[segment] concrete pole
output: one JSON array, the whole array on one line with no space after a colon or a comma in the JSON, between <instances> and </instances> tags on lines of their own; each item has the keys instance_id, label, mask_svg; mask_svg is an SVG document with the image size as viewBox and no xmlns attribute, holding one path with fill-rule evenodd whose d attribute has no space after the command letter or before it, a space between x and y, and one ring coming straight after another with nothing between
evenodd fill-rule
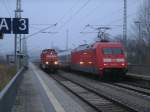
<instances>
[{"instance_id":1,"label":"concrete pole","mask_svg":"<svg viewBox=\"0 0 150 112\"><path fill-rule=\"evenodd\" d=\"M66 33L66 50L68 50L69 38L69 30L67 28Z\"/></svg>"},{"instance_id":2,"label":"concrete pole","mask_svg":"<svg viewBox=\"0 0 150 112\"><path fill-rule=\"evenodd\" d=\"M21 53L21 40L20 42L21 38L21 34L17 35L19 34L15 34L14 47L14 53L15 59L14 59L16 67L17 67L17 69L18 71L21 65L20 57L18 60L18 52ZM21 0L16 0L16 7L15 14L15 18L21 18L21 11L22 13L21 6Z\"/></svg>"},{"instance_id":3,"label":"concrete pole","mask_svg":"<svg viewBox=\"0 0 150 112\"><path fill-rule=\"evenodd\" d=\"M141 43L142 39L140 38L142 38L141 33L141 22L139 21L135 21L135 24L139 25L138 26L138 28L139 32L138 30L139 35L138 33L139 43L139 47L141 47ZM138 58L139 61L139 63L140 65L142 61L140 51L138 56L139 60Z\"/></svg>"},{"instance_id":4,"label":"concrete pole","mask_svg":"<svg viewBox=\"0 0 150 112\"><path fill-rule=\"evenodd\" d=\"M124 10L123 14L124 12L123 23L123 37L124 45L127 51L127 0L124 0Z\"/></svg>"},{"instance_id":5,"label":"concrete pole","mask_svg":"<svg viewBox=\"0 0 150 112\"><path fill-rule=\"evenodd\" d=\"M69 30L67 28L66 33L66 51L68 51L69 38ZM68 63L68 55L66 55L66 63Z\"/></svg>"}]
</instances>

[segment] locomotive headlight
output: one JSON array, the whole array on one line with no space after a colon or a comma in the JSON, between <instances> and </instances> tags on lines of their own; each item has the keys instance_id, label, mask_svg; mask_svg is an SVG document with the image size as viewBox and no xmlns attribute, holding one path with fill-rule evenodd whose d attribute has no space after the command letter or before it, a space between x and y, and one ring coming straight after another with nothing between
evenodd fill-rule
<instances>
[{"instance_id":1,"label":"locomotive headlight","mask_svg":"<svg viewBox=\"0 0 150 112\"><path fill-rule=\"evenodd\" d=\"M49 62L45 62L45 64L49 64Z\"/></svg>"},{"instance_id":2,"label":"locomotive headlight","mask_svg":"<svg viewBox=\"0 0 150 112\"><path fill-rule=\"evenodd\" d=\"M92 64L92 62L88 62L88 64Z\"/></svg>"},{"instance_id":3,"label":"locomotive headlight","mask_svg":"<svg viewBox=\"0 0 150 112\"><path fill-rule=\"evenodd\" d=\"M104 62L112 62L112 59L108 58L104 58L103 61Z\"/></svg>"},{"instance_id":4,"label":"locomotive headlight","mask_svg":"<svg viewBox=\"0 0 150 112\"><path fill-rule=\"evenodd\" d=\"M104 66L107 66L109 64L105 64L104 62Z\"/></svg>"},{"instance_id":5,"label":"locomotive headlight","mask_svg":"<svg viewBox=\"0 0 150 112\"><path fill-rule=\"evenodd\" d=\"M58 61L55 61L54 64L57 65L58 63Z\"/></svg>"},{"instance_id":6,"label":"locomotive headlight","mask_svg":"<svg viewBox=\"0 0 150 112\"><path fill-rule=\"evenodd\" d=\"M126 61L122 58L118 59L115 60L118 62L122 62Z\"/></svg>"},{"instance_id":7,"label":"locomotive headlight","mask_svg":"<svg viewBox=\"0 0 150 112\"><path fill-rule=\"evenodd\" d=\"M125 64L123 63L120 65L125 66Z\"/></svg>"},{"instance_id":8,"label":"locomotive headlight","mask_svg":"<svg viewBox=\"0 0 150 112\"><path fill-rule=\"evenodd\" d=\"M81 61L80 64L81 65L85 63Z\"/></svg>"}]
</instances>

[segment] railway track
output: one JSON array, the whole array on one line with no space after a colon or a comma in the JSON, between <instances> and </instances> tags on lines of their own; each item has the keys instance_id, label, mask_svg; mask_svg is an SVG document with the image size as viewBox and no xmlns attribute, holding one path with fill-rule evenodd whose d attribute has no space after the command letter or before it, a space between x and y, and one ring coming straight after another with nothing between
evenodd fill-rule
<instances>
[{"instance_id":1,"label":"railway track","mask_svg":"<svg viewBox=\"0 0 150 112\"><path fill-rule=\"evenodd\" d=\"M99 82L101 81L91 79L83 76L72 73L61 72L58 74L68 79L69 80L73 81L74 83L78 83L82 86L92 90L93 91L106 98L107 99L114 101L126 107L128 107L133 110L139 112L150 112L150 106L149 108L150 103L150 99L149 95L145 92L134 91L132 87L132 90L127 88L126 86L126 88L119 86L114 85L109 83ZM142 89L144 89L143 87Z\"/></svg>"},{"instance_id":2,"label":"railway track","mask_svg":"<svg viewBox=\"0 0 150 112\"><path fill-rule=\"evenodd\" d=\"M144 95L150 96L150 89L143 88L135 85L133 84L128 84L128 82L126 83L110 83L115 86L116 86L130 90L140 93Z\"/></svg>"},{"instance_id":3,"label":"railway track","mask_svg":"<svg viewBox=\"0 0 150 112\"><path fill-rule=\"evenodd\" d=\"M114 82L110 83L109 82L105 82L105 83L109 83L109 84L123 88L134 91L140 93L144 95L150 96L150 87L148 86L147 88L147 84L145 87L143 83L136 82L135 80L129 80L131 81L125 80L125 81L117 82L119 83ZM98 80L96 79L92 78L94 79L92 80ZM79 76L83 76L83 77L85 76L81 75ZM91 78L90 76L89 78Z\"/></svg>"},{"instance_id":4,"label":"railway track","mask_svg":"<svg viewBox=\"0 0 150 112\"><path fill-rule=\"evenodd\" d=\"M139 75L136 76L135 74L129 74L131 75L127 74L125 78L125 80L123 80L123 83L137 87L138 87L150 90L150 82L149 78L145 76Z\"/></svg>"},{"instance_id":5,"label":"railway track","mask_svg":"<svg viewBox=\"0 0 150 112\"><path fill-rule=\"evenodd\" d=\"M138 81L134 79L135 80L128 80L127 78L127 80L123 82L123 83L137 87L144 88L145 89L149 89L150 91L150 82L142 80L138 80Z\"/></svg>"},{"instance_id":6,"label":"railway track","mask_svg":"<svg viewBox=\"0 0 150 112\"><path fill-rule=\"evenodd\" d=\"M134 110L119 103L118 103L111 99L105 97L95 91L93 91L90 87L82 86L82 85L71 80L65 77L58 75L60 76L56 75L52 75L52 78L55 79L58 83L62 85L77 96L89 105L99 112L129 112L129 111L133 112L136 110Z\"/></svg>"}]
</instances>

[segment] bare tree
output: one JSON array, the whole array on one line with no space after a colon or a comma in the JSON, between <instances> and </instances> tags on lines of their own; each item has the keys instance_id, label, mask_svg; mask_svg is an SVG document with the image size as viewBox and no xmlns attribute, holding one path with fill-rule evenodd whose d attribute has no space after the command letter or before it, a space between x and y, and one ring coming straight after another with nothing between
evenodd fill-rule
<instances>
[{"instance_id":1,"label":"bare tree","mask_svg":"<svg viewBox=\"0 0 150 112\"><path fill-rule=\"evenodd\" d=\"M150 0L144 0L140 7L139 8L137 18L135 21L135 28L134 26L135 36L133 37L137 37L134 40L135 49L134 49L135 51L134 52L136 53L137 61L139 64L149 64L150 62ZM128 47L130 47L129 45Z\"/></svg>"}]
</instances>

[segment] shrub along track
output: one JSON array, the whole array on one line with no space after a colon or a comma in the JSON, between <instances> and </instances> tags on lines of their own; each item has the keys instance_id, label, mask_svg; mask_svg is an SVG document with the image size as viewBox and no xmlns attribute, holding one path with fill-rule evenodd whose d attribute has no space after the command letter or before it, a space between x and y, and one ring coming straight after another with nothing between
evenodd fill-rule
<instances>
[{"instance_id":1,"label":"shrub along track","mask_svg":"<svg viewBox=\"0 0 150 112\"><path fill-rule=\"evenodd\" d=\"M12 77L16 74L16 70L15 66L11 66L4 64L0 64L0 90L2 90L7 83L12 79L10 78L14 78Z\"/></svg>"}]
</instances>

